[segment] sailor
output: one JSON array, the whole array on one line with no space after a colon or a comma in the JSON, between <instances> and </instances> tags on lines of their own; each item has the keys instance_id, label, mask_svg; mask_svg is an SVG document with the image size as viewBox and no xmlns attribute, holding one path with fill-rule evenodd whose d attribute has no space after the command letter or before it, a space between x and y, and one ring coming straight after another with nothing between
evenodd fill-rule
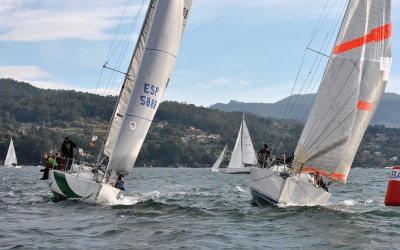
<instances>
[{"instance_id":1,"label":"sailor","mask_svg":"<svg viewBox=\"0 0 400 250\"><path fill-rule=\"evenodd\" d=\"M61 149L62 156L66 159L67 162L66 167L67 165L66 169L69 170L72 164L73 154L74 153L73 148L78 149L75 143L72 141L67 137L66 136L62 144Z\"/></svg>"},{"instance_id":2,"label":"sailor","mask_svg":"<svg viewBox=\"0 0 400 250\"><path fill-rule=\"evenodd\" d=\"M118 179L114 185L114 187L123 191L125 191L125 189L124 176L122 175L120 175L119 174Z\"/></svg>"},{"instance_id":3,"label":"sailor","mask_svg":"<svg viewBox=\"0 0 400 250\"><path fill-rule=\"evenodd\" d=\"M44 153L43 158L46 162L46 166L45 169L40 170L44 172L42 177L41 180L46 180L48 179L49 169L56 168L58 165L56 161L46 153Z\"/></svg>"},{"instance_id":4,"label":"sailor","mask_svg":"<svg viewBox=\"0 0 400 250\"><path fill-rule=\"evenodd\" d=\"M263 148L258 151L257 155L258 163L262 165L263 168L267 166L266 165L267 160L270 156L270 151L267 144L264 144Z\"/></svg>"}]
</instances>

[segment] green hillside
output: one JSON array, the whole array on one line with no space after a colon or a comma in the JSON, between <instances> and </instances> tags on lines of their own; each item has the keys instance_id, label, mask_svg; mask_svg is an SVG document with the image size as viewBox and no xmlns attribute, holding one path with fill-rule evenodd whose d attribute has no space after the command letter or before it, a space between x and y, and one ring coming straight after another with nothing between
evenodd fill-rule
<instances>
[{"instance_id":1,"label":"green hillside","mask_svg":"<svg viewBox=\"0 0 400 250\"><path fill-rule=\"evenodd\" d=\"M105 97L87 93L63 90L47 90L36 88L28 84L15 81L11 79L0 79L0 103L0 162L4 160L8 147L10 138L13 138L19 165L36 165L41 164L41 153L53 150L59 150L64 136L69 136L83 151L80 160L94 161L97 156L113 110L116 97L109 96ZM235 142L242 118L243 112L228 112L175 102L162 102L155 117L135 165L140 166L165 166L210 167L218 156L225 144L229 143L229 152L223 164L227 165ZM250 113L245 113L245 117L256 151L266 142L270 145L274 153L283 153L289 154L294 150L303 125L293 120L283 120L263 117ZM365 167L384 167L400 163L396 157L400 155L400 130L383 126L372 126L368 129L357 154L354 166ZM93 135L100 137L91 148L89 143Z\"/></svg>"}]
</instances>

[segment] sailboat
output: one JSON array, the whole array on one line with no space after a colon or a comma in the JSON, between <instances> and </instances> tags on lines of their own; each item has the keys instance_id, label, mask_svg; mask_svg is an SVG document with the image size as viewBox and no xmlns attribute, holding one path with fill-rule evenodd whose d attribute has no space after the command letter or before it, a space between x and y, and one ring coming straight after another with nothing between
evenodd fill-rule
<instances>
[{"instance_id":1,"label":"sailboat","mask_svg":"<svg viewBox=\"0 0 400 250\"><path fill-rule=\"evenodd\" d=\"M216 161L211 168L210 167L211 172L218 172L220 171L219 168L226 154L227 149L228 145L229 144L226 144Z\"/></svg>"},{"instance_id":2,"label":"sailboat","mask_svg":"<svg viewBox=\"0 0 400 250\"><path fill-rule=\"evenodd\" d=\"M120 190L112 185L119 177L128 175L133 167L160 102L168 84L177 56L182 36L186 25L191 4L191 0L151 0L149 5L135 49L120 92L102 148L95 167L91 167L81 164L72 164L71 171L49 170L49 186L56 199L61 200L69 198L75 198L85 202L94 203L109 203L117 200L121 200L123 196Z\"/></svg>"},{"instance_id":3,"label":"sailboat","mask_svg":"<svg viewBox=\"0 0 400 250\"><path fill-rule=\"evenodd\" d=\"M319 175L323 176L333 183L345 184L354 158L365 131L381 99L387 83L392 60L391 55L391 0L350 0L331 55L327 65L312 108L295 150L293 164L275 165L269 168L252 168L250 189L253 197L257 202L275 205L326 205L331 195L331 191L327 185L318 184L315 177Z\"/></svg>"},{"instance_id":4,"label":"sailboat","mask_svg":"<svg viewBox=\"0 0 400 250\"><path fill-rule=\"evenodd\" d=\"M226 168L225 172L231 174L250 173L250 168L256 161L256 156L252 141L243 115L242 121L233 151L231 157L230 161L227 168Z\"/></svg>"},{"instance_id":5,"label":"sailboat","mask_svg":"<svg viewBox=\"0 0 400 250\"><path fill-rule=\"evenodd\" d=\"M4 162L4 166L11 167L20 168L20 166L17 166L17 159L13 142L12 138L11 138L7 154Z\"/></svg>"}]
</instances>

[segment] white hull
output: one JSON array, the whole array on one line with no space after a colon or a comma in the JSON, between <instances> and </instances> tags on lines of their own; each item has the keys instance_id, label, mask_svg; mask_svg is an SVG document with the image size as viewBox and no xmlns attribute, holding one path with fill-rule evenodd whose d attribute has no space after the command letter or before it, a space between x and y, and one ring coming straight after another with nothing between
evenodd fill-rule
<instances>
[{"instance_id":1,"label":"white hull","mask_svg":"<svg viewBox=\"0 0 400 250\"><path fill-rule=\"evenodd\" d=\"M273 167L269 169L265 168L251 168L250 174L251 178L250 188L252 196L257 202L280 206L293 206L316 205L326 205L332 193L326 191L322 188L316 186L313 177L306 173L301 174L291 175L284 171L283 165L281 168Z\"/></svg>"},{"instance_id":2,"label":"white hull","mask_svg":"<svg viewBox=\"0 0 400 250\"><path fill-rule=\"evenodd\" d=\"M212 169L211 167L210 171L213 172L220 172L220 170L218 169Z\"/></svg>"},{"instance_id":3,"label":"white hull","mask_svg":"<svg viewBox=\"0 0 400 250\"><path fill-rule=\"evenodd\" d=\"M225 171L226 173L231 174L249 174L250 172L250 167L240 167L236 168L226 168Z\"/></svg>"},{"instance_id":4,"label":"white hull","mask_svg":"<svg viewBox=\"0 0 400 250\"><path fill-rule=\"evenodd\" d=\"M85 202L92 203L112 203L123 198L121 190L115 188L108 184L94 181L94 174L90 170L86 169L87 170L82 169L78 172L65 172L57 170L49 170L49 185L52 192L57 200L72 199L78 199ZM76 167L77 165L73 166Z\"/></svg>"}]
</instances>

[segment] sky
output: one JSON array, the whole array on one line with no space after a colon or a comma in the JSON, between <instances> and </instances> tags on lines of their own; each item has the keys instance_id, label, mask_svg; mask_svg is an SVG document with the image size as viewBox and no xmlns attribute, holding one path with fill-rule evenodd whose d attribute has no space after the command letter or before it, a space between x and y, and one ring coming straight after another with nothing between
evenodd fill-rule
<instances>
[{"instance_id":1,"label":"sky","mask_svg":"<svg viewBox=\"0 0 400 250\"><path fill-rule=\"evenodd\" d=\"M309 44L312 33L327 2L326 0L193 0L191 11L178 56L174 71L163 99L207 107L216 103L226 103L230 101L272 103L291 95L294 83L298 81L298 73L304 54L316 53L306 50L307 46L319 51L319 45ZM0 77L24 81L42 89L69 89L100 94L104 87L99 80L102 73L102 67L112 44L124 35L120 33L115 36L117 27L123 31L135 17L144 0L94 0L0 0ZM393 0L392 19L393 26L392 47L393 63L386 91L400 94L400 0ZM139 17L124 63L129 62L141 24ZM119 25L126 5L126 18ZM117 86L113 86L113 93L117 93ZM330 0L329 4L333 2L342 0ZM146 5L141 12L145 13Z\"/></svg>"}]
</instances>

